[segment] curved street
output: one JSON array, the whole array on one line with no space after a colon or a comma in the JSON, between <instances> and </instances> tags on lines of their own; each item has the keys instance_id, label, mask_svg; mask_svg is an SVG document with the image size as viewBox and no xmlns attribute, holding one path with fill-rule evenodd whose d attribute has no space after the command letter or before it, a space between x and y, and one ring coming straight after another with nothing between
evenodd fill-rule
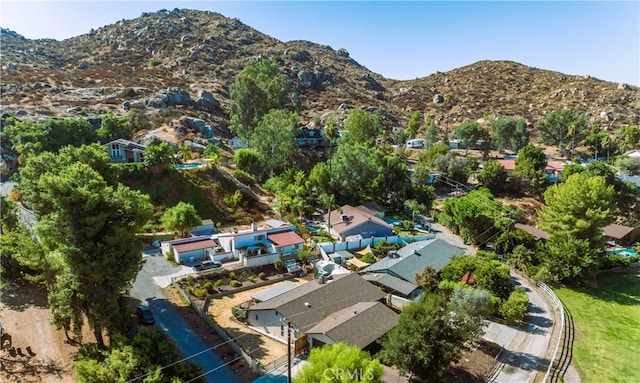
<instances>
[{"instance_id":1,"label":"curved street","mask_svg":"<svg viewBox=\"0 0 640 383\"><path fill-rule=\"evenodd\" d=\"M534 382L538 373L545 373L549 363L546 357L551 340L554 323L554 310L542 292L533 286L529 282L517 275L512 274L512 282L516 285L520 285L524 287L529 297L528 311L522 326L512 325L504 325L490 321L483 338L502 346L504 349L501 355L499 367L488 381L502 383L515 383Z\"/></svg>"}]
</instances>

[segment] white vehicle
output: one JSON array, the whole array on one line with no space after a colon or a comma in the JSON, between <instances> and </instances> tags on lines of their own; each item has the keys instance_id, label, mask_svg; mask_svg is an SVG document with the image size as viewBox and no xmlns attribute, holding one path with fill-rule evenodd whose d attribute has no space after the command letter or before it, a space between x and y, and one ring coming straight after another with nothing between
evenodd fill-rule
<instances>
[{"instance_id":1,"label":"white vehicle","mask_svg":"<svg viewBox=\"0 0 640 383\"><path fill-rule=\"evenodd\" d=\"M411 139L406 142L406 146L409 148L423 148L425 144L425 143L424 139Z\"/></svg>"}]
</instances>

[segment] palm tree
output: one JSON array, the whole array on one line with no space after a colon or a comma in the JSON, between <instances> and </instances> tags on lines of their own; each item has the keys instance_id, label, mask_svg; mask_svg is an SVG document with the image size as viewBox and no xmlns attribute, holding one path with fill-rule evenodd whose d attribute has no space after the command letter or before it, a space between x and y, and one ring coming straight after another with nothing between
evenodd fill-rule
<instances>
[{"instance_id":1,"label":"palm tree","mask_svg":"<svg viewBox=\"0 0 640 383\"><path fill-rule=\"evenodd\" d=\"M329 164L329 170L331 170L331 159L332 149L334 141L338 134L338 126L334 118L330 118L327 122L326 126L324 128L324 133L325 137L329 140L329 154L328 158Z\"/></svg>"},{"instance_id":2,"label":"palm tree","mask_svg":"<svg viewBox=\"0 0 640 383\"><path fill-rule=\"evenodd\" d=\"M191 149L188 144L184 144L179 148L178 153L179 157L181 158L183 162L185 162L189 159L191 158Z\"/></svg>"}]
</instances>

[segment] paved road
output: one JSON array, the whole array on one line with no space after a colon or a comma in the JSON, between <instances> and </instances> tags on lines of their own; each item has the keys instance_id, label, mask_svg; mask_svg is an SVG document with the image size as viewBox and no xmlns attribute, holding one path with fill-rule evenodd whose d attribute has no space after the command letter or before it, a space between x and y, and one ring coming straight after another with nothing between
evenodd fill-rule
<instances>
[{"instance_id":1,"label":"paved road","mask_svg":"<svg viewBox=\"0 0 640 383\"><path fill-rule=\"evenodd\" d=\"M131 295L152 308L157 324L176 344L182 353L187 356L194 355L208 348L196 335L170 302L164 297L160 288L154 281L154 277L171 275L181 271L182 267L170 265L161 255L144 255L145 264L134 282ZM205 373L212 371L204 377L211 383L233 383L239 381L228 366L212 351L206 351L190 360L200 365Z\"/></svg>"},{"instance_id":2,"label":"paved road","mask_svg":"<svg viewBox=\"0 0 640 383\"><path fill-rule=\"evenodd\" d=\"M548 304L543 292L533 288L528 282L512 273L512 281L517 285L522 285L526 290L530 300L524 326L508 326L490 322L483 338L503 346L505 350L501 359L502 364L497 373L490 382L509 383L518 383L533 382L538 372L545 373L548 363L546 356L552 335L554 315L552 307Z\"/></svg>"},{"instance_id":3,"label":"paved road","mask_svg":"<svg viewBox=\"0 0 640 383\"><path fill-rule=\"evenodd\" d=\"M33 228L36 222L34 215L31 211L23 207L22 204L18 203L18 206L20 210L20 219L23 225L27 226L29 228ZM5 181L0 183L0 190L3 195L8 196L16 184L15 182L11 181Z\"/></svg>"}]
</instances>

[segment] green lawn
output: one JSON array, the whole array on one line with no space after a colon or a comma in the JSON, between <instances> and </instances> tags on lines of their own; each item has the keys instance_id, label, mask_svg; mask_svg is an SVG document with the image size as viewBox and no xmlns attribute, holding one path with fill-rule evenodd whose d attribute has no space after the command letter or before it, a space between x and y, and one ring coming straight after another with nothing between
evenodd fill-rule
<instances>
[{"instance_id":1,"label":"green lawn","mask_svg":"<svg viewBox=\"0 0 640 383\"><path fill-rule=\"evenodd\" d=\"M573 315L576 328L576 340L574 344L573 357L583 382L640 382L640 310L640 269L636 267L620 272L608 272L600 274L598 278L598 288L562 288L554 290Z\"/></svg>"}]
</instances>

